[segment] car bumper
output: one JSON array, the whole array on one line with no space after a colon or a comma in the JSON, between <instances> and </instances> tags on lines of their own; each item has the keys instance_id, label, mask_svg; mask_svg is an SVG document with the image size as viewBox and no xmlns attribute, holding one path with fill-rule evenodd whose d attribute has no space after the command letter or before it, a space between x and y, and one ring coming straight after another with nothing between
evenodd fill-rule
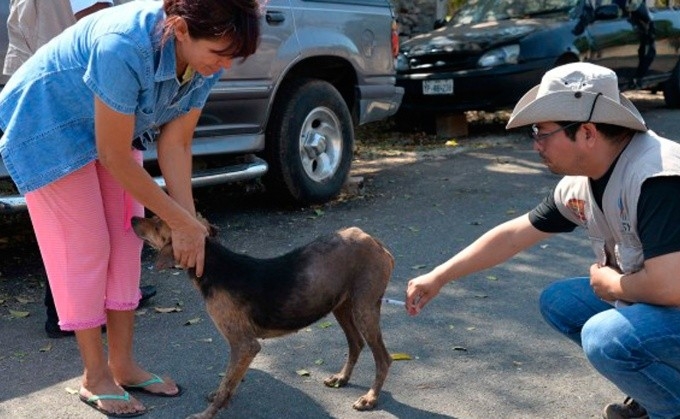
<instances>
[{"instance_id":1,"label":"car bumper","mask_svg":"<svg viewBox=\"0 0 680 419\"><path fill-rule=\"evenodd\" d=\"M216 167L199 171L195 171L192 175L192 187L200 187L249 180L261 177L268 171L268 164L263 160L254 156L249 156L249 158L237 164L232 164L222 167ZM25 197L19 194L11 195L0 196L0 215L3 215L26 211L27 207ZM153 178L160 187L165 188L165 180L161 175Z\"/></svg>"},{"instance_id":2,"label":"car bumper","mask_svg":"<svg viewBox=\"0 0 680 419\"><path fill-rule=\"evenodd\" d=\"M393 84L387 85L358 85L359 107L359 125L376 121L382 120L395 114L399 108L404 94L404 89Z\"/></svg>"},{"instance_id":3,"label":"car bumper","mask_svg":"<svg viewBox=\"0 0 680 419\"><path fill-rule=\"evenodd\" d=\"M521 65L502 66L485 69L477 69L451 72L398 74L397 85L404 88L404 95L399 112L408 111L423 113L434 113L457 112L472 110L486 110L491 111L513 107L520 97L531 88L539 83L543 74L551 67L554 60ZM445 79L453 80L453 93L428 95L423 93L423 82L427 80L443 80Z\"/></svg>"}]
</instances>

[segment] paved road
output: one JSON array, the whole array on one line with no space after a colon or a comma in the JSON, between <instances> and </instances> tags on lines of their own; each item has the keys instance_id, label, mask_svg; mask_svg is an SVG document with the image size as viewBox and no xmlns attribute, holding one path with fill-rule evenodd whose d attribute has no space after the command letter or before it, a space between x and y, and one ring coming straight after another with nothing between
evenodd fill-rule
<instances>
[{"instance_id":1,"label":"paved road","mask_svg":"<svg viewBox=\"0 0 680 419\"><path fill-rule=\"evenodd\" d=\"M408 317L400 307L383 306L383 334L390 353L408 353L413 360L394 362L376 411L365 413L354 412L350 406L370 385L374 371L369 351L363 353L350 385L342 389L325 389L321 380L341 367L347 346L336 320L330 317L291 336L262 342L262 349L228 409L219 418L597 418L604 404L621 399L624 395L592 371L579 349L542 323L536 304L541 289L555 279L584 274L591 261L590 249L582 232L554 238L522 254L503 265L452 284L417 317ZM311 240L315 236L349 225L357 225L386 242L396 258L396 268L386 296L402 300L407 279L438 264L492 226L531 209L558 180L541 165L529 142L515 134L459 142L470 147L386 159L357 161L355 172L367 177L364 196L339 201L320 209L284 210L271 207L253 195L199 193L199 207L211 221L221 226L220 238L234 249L259 257L274 256ZM101 418L69 392L78 388L81 366L74 339L47 340L42 331L44 316L38 285L44 276L39 267L14 267L0 278L5 286L0 309L0 417L25 418ZM228 348L204 312L201 300L183 273L151 271L149 254L145 254L143 282L157 285L158 293L150 306L138 311L137 356L153 372L172 375L188 391L178 399L140 397L152 409L146 418L181 418L205 408L204 396L216 386L228 359ZM660 101L645 98L637 102L652 128L665 135L680 138L680 111L663 110ZM10 318L9 308L31 312L27 318ZM180 307L179 313L157 313L153 307ZM299 369L309 370L310 376L297 375ZM16 297L34 298L34 302L18 301Z\"/></svg>"}]
</instances>

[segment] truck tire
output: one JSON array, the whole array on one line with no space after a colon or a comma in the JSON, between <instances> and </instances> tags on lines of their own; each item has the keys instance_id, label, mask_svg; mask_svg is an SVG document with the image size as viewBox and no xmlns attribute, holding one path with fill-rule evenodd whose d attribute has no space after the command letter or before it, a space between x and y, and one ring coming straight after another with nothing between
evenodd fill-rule
<instances>
[{"instance_id":1,"label":"truck tire","mask_svg":"<svg viewBox=\"0 0 680 419\"><path fill-rule=\"evenodd\" d=\"M265 159L269 165L269 169L263 180L268 191L289 202L305 205L328 202L339 193L349 173L353 155L354 134L351 116L346 103L336 88L326 81L313 79L302 79L283 84L278 93L266 131Z\"/></svg>"},{"instance_id":2,"label":"truck tire","mask_svg":"<svg viewBox=\"0 0 680 419\"><path fill-rule=\"evenodd\" d=\"M663 91L665 103L667 107L672 108L680 108L680 62L677 63L672 72L671 76L663 85Z\"/></svg>"}]
</instances>

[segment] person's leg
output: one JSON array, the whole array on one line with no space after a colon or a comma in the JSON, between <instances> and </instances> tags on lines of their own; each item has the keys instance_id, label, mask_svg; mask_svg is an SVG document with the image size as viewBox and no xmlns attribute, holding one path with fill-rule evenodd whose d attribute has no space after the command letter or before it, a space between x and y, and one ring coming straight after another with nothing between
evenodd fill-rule
<instances>
[{"instance_id":1,"label":"person's leg","mask_svg":"<svg viewBox=\"0 0 680 419\"><path fill-rule=\"evenodd\" d=\"M586 356L596 370L644 407L651 418L676 418L680 413L680 309L641 304L633 305L603 312L594 316L584 324L582 335L583 348Z\"/></svg>"},{"instance_id":2,"label":"person's leg","mask_svg":"<svg viewBox=\"0 0 680 419\"><path fill-rule=\"evenodd\" d=\"M154 377L135 361L133 353L134 311L140 300L139 284L141 275L141 266L140 261L143 242L136 235L131 227L130 220L132 216L144 216L144 207L135 201L106 170L103 166L97 163L96 165L109 235L111 247L107 280L106 303L108 332L109 365L116 381L122 385L133 385L146 382ZM145 390L153 393L176 394L180 390L170 379L145 386ZM142 152L134 152L140 166L142 159Z\"/></svg>"},{"instance_id":3,"label":"person's leg","mask_svg":"<svg viewBox=\"0 0 680 419\"><path fill-rule=\"evenodd\" d=\"M543 291L539 301L541 314L548 324L577 344L581 346L581 330L583 326L593 315L606 310L613 309L612 305L603 301L595 295L590 286L588 277L578 277L554 282Z\"/></svg>"},{"instance_id":4,"label":"person's leg","mask_svg":"<svg viewBox=\"0 0 680 419\"><path fill-rule=\"evenodd\" d=\"M49 281L46 281L45 286L44 304L46 308L46 312L45 331L48 337L55 339L74 335L74 331L62 331L58 324L59 320Z\"/></svg>"},{"instance_id":5,"label":"person's leg","mask_svg":"<svg viewBox=\"0 0 680 419\"><path fill-rule=\"evenodd\" d=\"M76 337L84 368L82 384L80 395L85 398L95 395L121 395L125 392L115 381L109 369L101 334L101 325L106 322L105 301L107 269L110 246L95 166L91 164L61 179L35 191L26 194L26 201L54 298L61 326L65 330L76 330ZM129 401L113 400L102 400L96 403L109 412L121 413L141 411L145 407L132 397Z\"/></svg>"}]
</instances>

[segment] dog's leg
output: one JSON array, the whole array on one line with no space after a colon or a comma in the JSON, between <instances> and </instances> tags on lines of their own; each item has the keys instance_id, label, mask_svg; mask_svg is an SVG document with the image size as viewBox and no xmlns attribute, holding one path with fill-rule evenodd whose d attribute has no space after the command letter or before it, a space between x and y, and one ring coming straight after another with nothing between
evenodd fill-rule
<instances>
[{"instance_id":1,"label":"dog's leg","mask_svg":"<svg viewBox=\"0 0 680 419\"><path fill-rule=\"evenodd\" d=\"M210 419L214 417L220 409L226 407L248 369L251 363L261 348L261 346L255 337L244 339L240 336L238 339L229 339L230 347L230 359L226 374L222 380L217 390L212 397L212 401L206 410L200 413L189 416L187 419Z\"/></svg>"},{"instance_id":2,"label":"dog's leg","mask_svg":"<svg viewBox=\"0 0 680 419\"><path fill-rule=\"evenodd\" d=\"M365 304L358 304L353 307L353 314L357 325L363 337L370 348L373 354L376 370L376 376L373 384L367 393L359 398L352 406L359 411L372 409L377 403L378 397L389 370L392 360L385 346L382 336L380 326L380 301L378 300Z\"/></svg>"},{"instance_id":3,"label":"dog's leg","mask_svg":"<svg viewBox=\"0 0 680 419\"><path fill-rule=\"evenodd\" d=\"M347 300L335 309L333 313L344 332L347 340L349 350L347 359L341 371L331 376L324 380L325 385L331 387L342 387L347 384L351 376L353 369L364 346L364 341L354 321L350 300Z\"/></svg>"}]
</instances>

